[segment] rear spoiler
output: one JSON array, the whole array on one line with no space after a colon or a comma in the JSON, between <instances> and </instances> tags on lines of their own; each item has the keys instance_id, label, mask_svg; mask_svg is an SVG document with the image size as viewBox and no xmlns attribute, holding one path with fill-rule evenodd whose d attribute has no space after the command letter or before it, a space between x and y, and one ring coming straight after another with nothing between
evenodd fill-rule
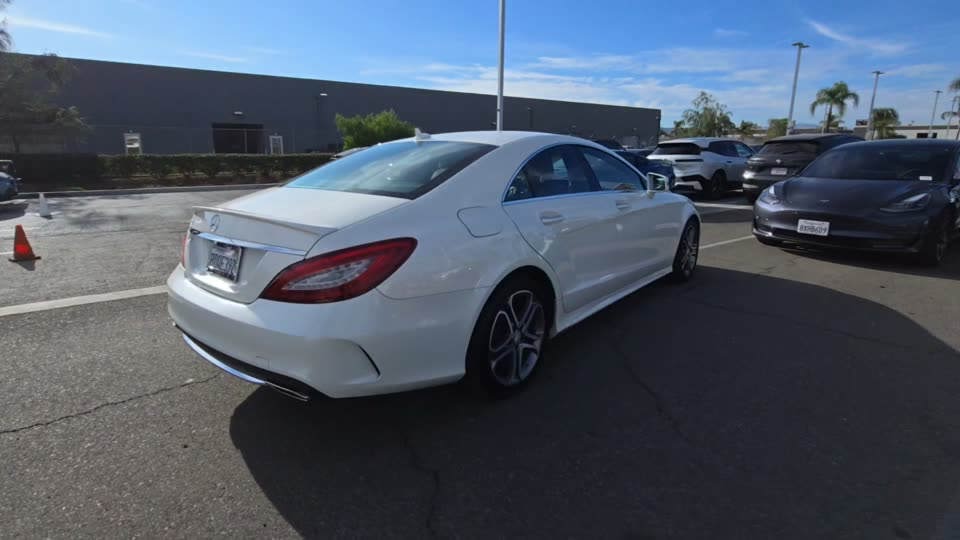
<instances>
[{"instance_id":1,"label":"rear spoiler","mask_svg":"<svg viewBox=\"0 0 960 540\"><path fill-rule=\"evenodd\" d=\"M329 227L312 226L257 214L227 208L204 206L193 206L193 213L195 217L202 217L203 212L208 212L238 216L275 225L279 225L294 230L319 236L323 236L337 230Z\"/></svg>"}]
</instances>

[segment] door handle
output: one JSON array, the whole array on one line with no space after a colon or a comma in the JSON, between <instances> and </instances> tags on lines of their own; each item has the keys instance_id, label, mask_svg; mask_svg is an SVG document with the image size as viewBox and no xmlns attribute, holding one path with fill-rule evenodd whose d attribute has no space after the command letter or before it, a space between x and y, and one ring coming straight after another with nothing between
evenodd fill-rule
<instances>
[{"instance_id":1,"label":"door handle","mask_svg":"<svg viewBox=\"0 0 960 540\"><path fill-rule=\"evenodd\" d=\"M618 210L625 211L629 210L631 209L631 205L628 201L620 199L615 201L615 204Z\"/></svg>"},{"instance_id":2,"label":"door handle","mask_svg":"<svg viewBox=\"0 0 960 540\"><path fill-rule=\"evenodd\" d=\"M549 225L558 223L564 221L564 216L558 212L552 211L542 211L539 216L541 221L544 225Z\"/></svg>"},{"instance_id":3,"label":"door handle","mask_svg":"<svg viewBox=\"0 0 960 540\"><path fill-rule=\"evenodd\" d=\"M734 162L731 160L726 161L727 164L731 164Z\"/></svg>"}]
</instances>

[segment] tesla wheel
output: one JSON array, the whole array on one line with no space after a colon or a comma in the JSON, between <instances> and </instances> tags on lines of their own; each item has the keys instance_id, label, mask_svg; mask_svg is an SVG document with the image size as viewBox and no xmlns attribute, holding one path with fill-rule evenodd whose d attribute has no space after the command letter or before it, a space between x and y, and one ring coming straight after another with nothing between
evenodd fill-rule
<instances>
[{"instance_id":1,"label":"tesla wheel","mask_svg":"<svg viewBox=\"0 0 960 540\"><path fill-rule=\"evenodd\" d=\"M696 267L699 251L699 225L695 219L690 219L685 226L678 245L673 264L673 271L672 275L675 281L680 282L688 281L692 276Z\"/></svg>"},{"instance_id":2,"label":"tesla wheel","mask_svg":"<svg viewBox=\"0 0 960 540\"><path fill-rule=\"evenodd\" d=\"M542 362L544 350L548 337L550 314L552 310L542 284L528 277L519 277L503 283L488 301L480 315L472 336L467 355L467 376L476 384L496 396L504 396L520 389L531 379Z\"/></svg>"},{"instance_id":3,"label":"tesla wheel","mask_svg":"<svg viewBox=\"0 0 960 540\"><path fill-rule=\"evenodd\" d=\"M919 254L920 261L924 264L935 266L940 264L946 255L949 244L949 230L946 224L950 221L945 219L935 230L930 233L923 245Z\"/></svg>"},{"instance_id":4,"label":"tesla wheel","mask_svg":"<svg viewBox=\"0 0 960 540\"><path fill-rule=\"evenodd\" d=\"M718 170L714 173L709 182L707 193L708 198L713 199L720 199L726 191L726 178L724 173Z\"/></svg>"}]
</instances>

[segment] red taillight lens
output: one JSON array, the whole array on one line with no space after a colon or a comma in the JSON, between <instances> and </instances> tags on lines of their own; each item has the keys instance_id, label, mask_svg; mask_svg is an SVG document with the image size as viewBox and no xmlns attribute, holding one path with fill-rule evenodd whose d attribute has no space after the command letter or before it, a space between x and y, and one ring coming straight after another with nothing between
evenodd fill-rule
<instances>
[{"instance_id":1,"label":"red taillight lens","mask_svg":"<svg viewBox=\"0 0 960 540\"><path fill-rule=\"evenodd\" d=\"M185 260L190 236L189 230L184 236L181 247L180 258L180 262L183 267L186 268L186 264Z\"/></svg>"},{"instance_id":2,"label":"red taillight lens","mask_svg":"<svg viewBox=\"0 0 960 540\"><path fill-rule=\"evenodd\" d=\"M281 272L261 294L261 298L279 301L301 303L326 303L344 300L364 294L377 286L398 269L411 255L418 243L413 238L399 238L350 248L318 256L292 265Z\"/></svg>"}]
</instances>

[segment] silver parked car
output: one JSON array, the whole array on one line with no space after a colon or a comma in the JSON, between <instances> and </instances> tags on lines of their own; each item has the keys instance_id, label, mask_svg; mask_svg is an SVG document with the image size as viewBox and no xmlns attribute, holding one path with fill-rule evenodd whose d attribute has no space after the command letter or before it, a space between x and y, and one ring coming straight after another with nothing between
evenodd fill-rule
<instances>
[{"instance_id":1,"label":"silver parked car","mask_svg":"<svg viewBox=\"0 0 960 540\"><path fill-rule=\"evenodd\" d=\"M701 193L711 198L718 198L730 189L741 188L747 160L754 154L753 149L741 142L733 139L719 138L685 138L661 142L649 157L653 159L668 161L673 165L676 181L673 191L681 193Z\"/></svg>"}]
</instances>

